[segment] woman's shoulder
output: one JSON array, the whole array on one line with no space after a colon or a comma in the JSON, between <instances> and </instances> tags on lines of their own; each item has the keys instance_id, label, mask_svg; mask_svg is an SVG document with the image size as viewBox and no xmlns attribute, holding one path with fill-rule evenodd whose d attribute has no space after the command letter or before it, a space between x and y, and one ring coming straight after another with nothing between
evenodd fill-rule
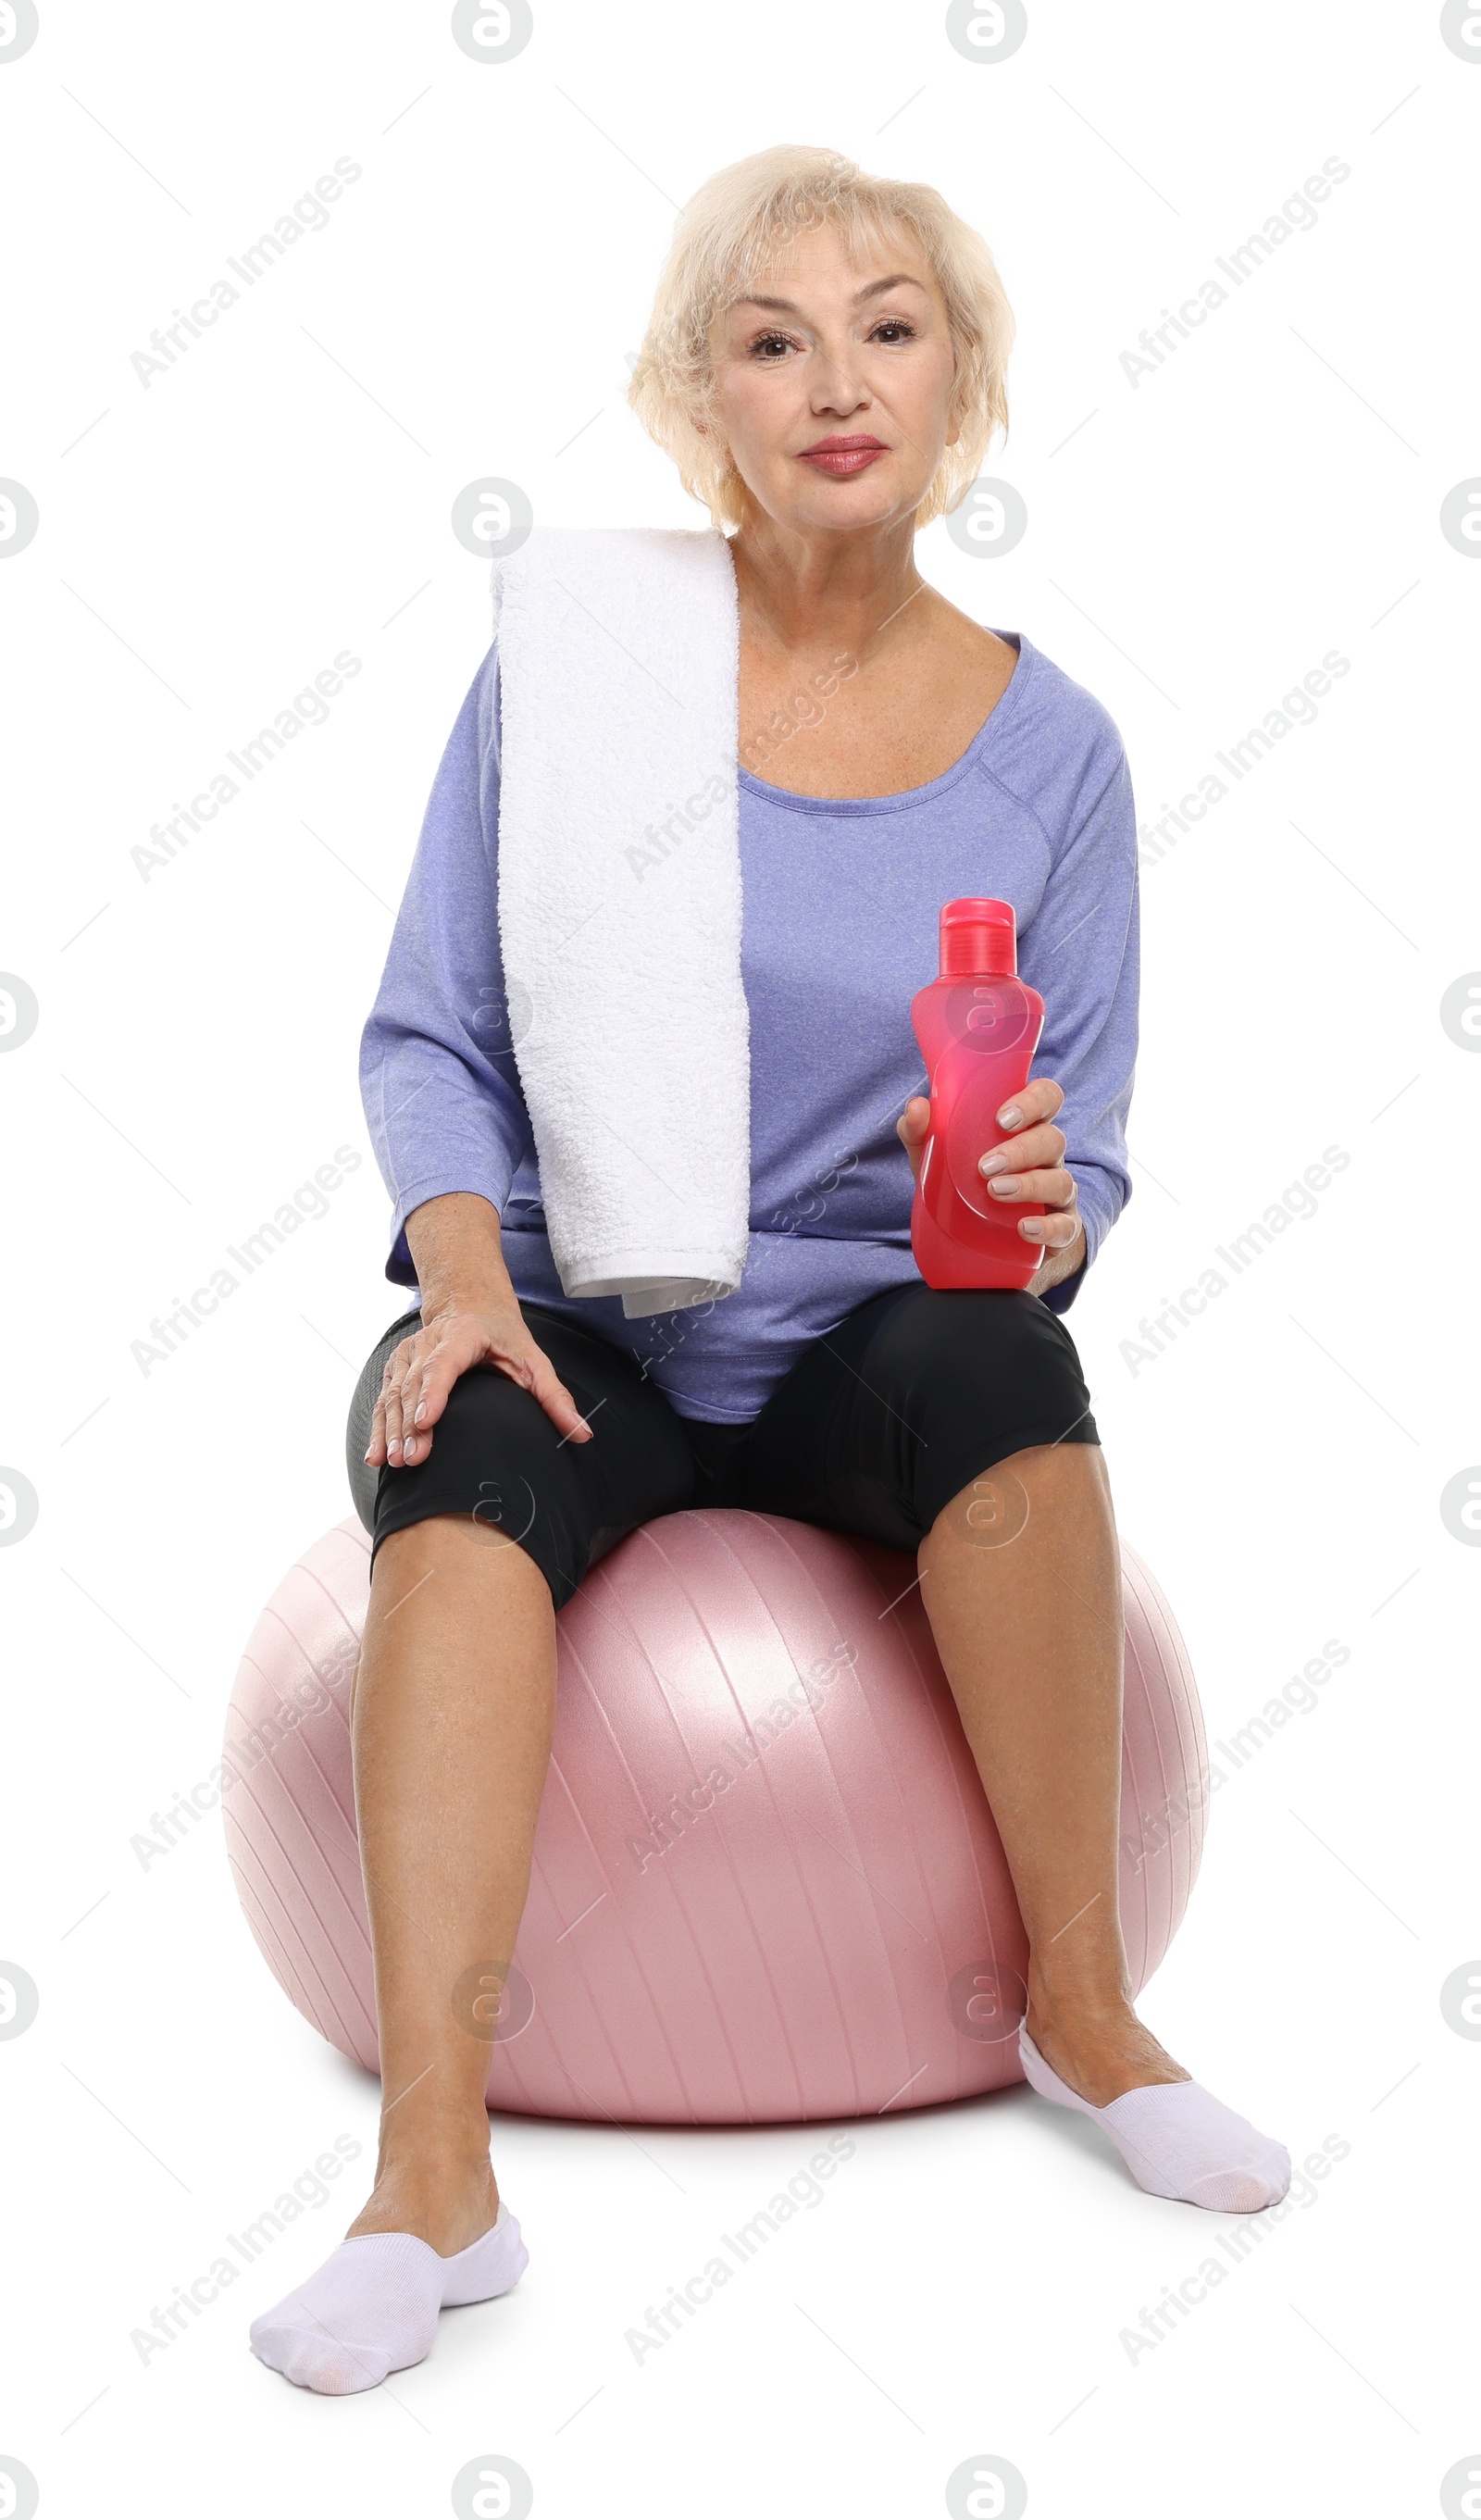
<instances>
[{"instance_id":1,"label":"woman's shoulder","mask_svg":"<svg viewBox=\"0 0 1481 2520\"><path fill-rule=\"evenodd\" d=\"M1126 750L1118 726L1103 703L1033 643L1026 633L998 633L1017 642L1018 662L995 717L997 739L984 757L982 768L1037 814L1052 839L1077 822L1112 783L1127 777Z\"/></svg>"},{"instance_id":2,"label":"woman's shoulder","mask_svg":"<svg viewBox=\"0 0 1481 2520\"><path fill-rule=\"evenodd\" d=\"M1055 741L1063 746L1095 754L1109 763L1124 755L1125 747L1119 728L1103 702L1030 640L1026 633L1018 633L1019 664L1013 680L1023 675L1022 707L1018 717L1025 732L1038 741Z\"/></svg>"},{"instance_id":3,"label":"woman's shoulder","mask_svg":"<svg viewBox=\"0 0 1481 2520\"><path fill-rule=\"evenodd\" d=\"M993 738L982 752L980 770L1035 818L1055 860L1102 799L1132 788L1121 733L1108 707L1023 633L999 633L1017 642L1017 666L989 726Z\"/></svg>"}]
</instances>

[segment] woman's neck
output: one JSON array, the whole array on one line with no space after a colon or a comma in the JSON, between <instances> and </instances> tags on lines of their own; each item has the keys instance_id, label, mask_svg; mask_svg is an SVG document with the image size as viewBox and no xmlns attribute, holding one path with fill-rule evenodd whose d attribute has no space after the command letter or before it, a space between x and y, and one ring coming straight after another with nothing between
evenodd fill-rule
<instances>
[{"instance_id":1,"label":"woman's neck","mask_svg":"<svg viewBox=\"0 0 1481 2520\"><path fill-rule=\"evenodd\" d=\"M790 656L846 650L859 654L926 588L914 561L914 531L907 518L868 535L803 535L779 525L773 518L746 516L732 540L743 638Z\"/></svg>"}]
</instances>

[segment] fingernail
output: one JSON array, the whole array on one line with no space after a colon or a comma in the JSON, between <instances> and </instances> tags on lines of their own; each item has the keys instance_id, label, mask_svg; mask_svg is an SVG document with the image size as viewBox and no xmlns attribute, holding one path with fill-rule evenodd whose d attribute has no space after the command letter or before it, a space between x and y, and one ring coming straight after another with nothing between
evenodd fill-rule
<instances>
[{"instance_id":1,"label":"fingernail","mask_svg":"<svg viewBox=\"0 0 1481 2520\"><path fill-rule=\"evenodd\" d=\"M1005 1170L1010 1159L1002 1153L993 1153L982 1157L979 1166L979 1171L984 1178L1001 1173Z\"/></svg>"},{"instance_id":2,"label":"fingernail","mask_svg":"<svg viewBox=\"0 0 1481 2520\"><path fill-rule=\"evenodd\" d=\"M1017 1177L1010 1176L993 1180L990 1184L990 1189L996 1194L1005 1195L1017 1193L1021 1186Z\"/></svg>"},{"instance_id":3,"label":"fingernail","mask_svg":"<svg viewBox=\"0 0 1481 2520\"><path fill-rule=\"evenodd\" d=\"M414 1424L421 1424L426 1415L426 1403L421 1403L414 1414Z\"/></svg>"},{"instance_id":4,"label":"fingernail","mask_svg":"<svg viewBox=\"0 0 1481 2520\"><path fill-rule=\"evenodd\" d=\"M371 1461L371 1454L369 1449L364 1456L364 1462L368 1464Z\"/></svg>"},{"instance_id":5,"label":"fingernail","mask_svg":"<svg viewBox=\"0 0 1481 2520\"><path fill-rule=\"evenodd\" d=\"M1026 1238L1043 1239L1044 1228L1042 1222L1038 1220L1023 1220L1020 1229Z\"/></svg>"},{"instance_id":6,"label":"fingernail","mask_svg":"<svg viewBox=\"0 0 1481 2520\"><path fill-rule=\"evenodd\" d=\"M1014 1130L1022 1124L1023 1114L1017 1105L1010 1103L1000 1110L997 1116L999 1125L1009 1130Z\"/></svg>"}]
</instances>

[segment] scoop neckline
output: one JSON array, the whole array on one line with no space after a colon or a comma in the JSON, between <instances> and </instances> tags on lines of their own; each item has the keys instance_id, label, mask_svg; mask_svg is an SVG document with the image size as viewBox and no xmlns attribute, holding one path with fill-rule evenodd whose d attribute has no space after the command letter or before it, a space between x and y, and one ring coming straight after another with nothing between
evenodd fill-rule
<instances>
[{"instance_id":1,"label":"scoop neckline","mask_svg":"<svg viewBox=\"0 0 1481 2520\"><path fill-rule=\"evenodd\" d=\"M932 800L953 787L976 765L1001 722L1012 715L1021 701L1022 687L1039 653L1025 634L987 626L999 638L1015 650L1017 660L1005 689L958 760L932 781L906 790L875 797L825 797L789 790L761 780L742 765L738 765L740 787L753 795L783 809L838 816L869 815L910 810Z\"/></svg>"}]
</instances>

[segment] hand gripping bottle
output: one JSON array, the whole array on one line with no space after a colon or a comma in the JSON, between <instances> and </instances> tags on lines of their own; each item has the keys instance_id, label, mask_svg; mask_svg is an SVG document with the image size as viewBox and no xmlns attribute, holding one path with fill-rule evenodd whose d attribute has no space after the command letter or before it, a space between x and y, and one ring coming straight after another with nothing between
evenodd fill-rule
<instances>
[{"instance_id":1,"label":"hand gripping bottle","mask_svg":"<svg viewBox=\"0 0 1481 2520\"><path fill-rule=\"evenodd\" d=\"M1045 1214L1042 1203L997 1201L977 1168L981 1156L1006 1139L996 1113L1025 1085L1044 1022L1044 1001L1016 975L1015 922L1010 903L969 896L947 903L940 913L939 976L914 997L911 1015L929 1079L930 1118L912 1213L912 1247L922 1278L930 1287L1024 1288L1042 1264L1043 1248L1026 1241L1016 1231L1019 1220Z\"/></svg>"}]
</instances>

